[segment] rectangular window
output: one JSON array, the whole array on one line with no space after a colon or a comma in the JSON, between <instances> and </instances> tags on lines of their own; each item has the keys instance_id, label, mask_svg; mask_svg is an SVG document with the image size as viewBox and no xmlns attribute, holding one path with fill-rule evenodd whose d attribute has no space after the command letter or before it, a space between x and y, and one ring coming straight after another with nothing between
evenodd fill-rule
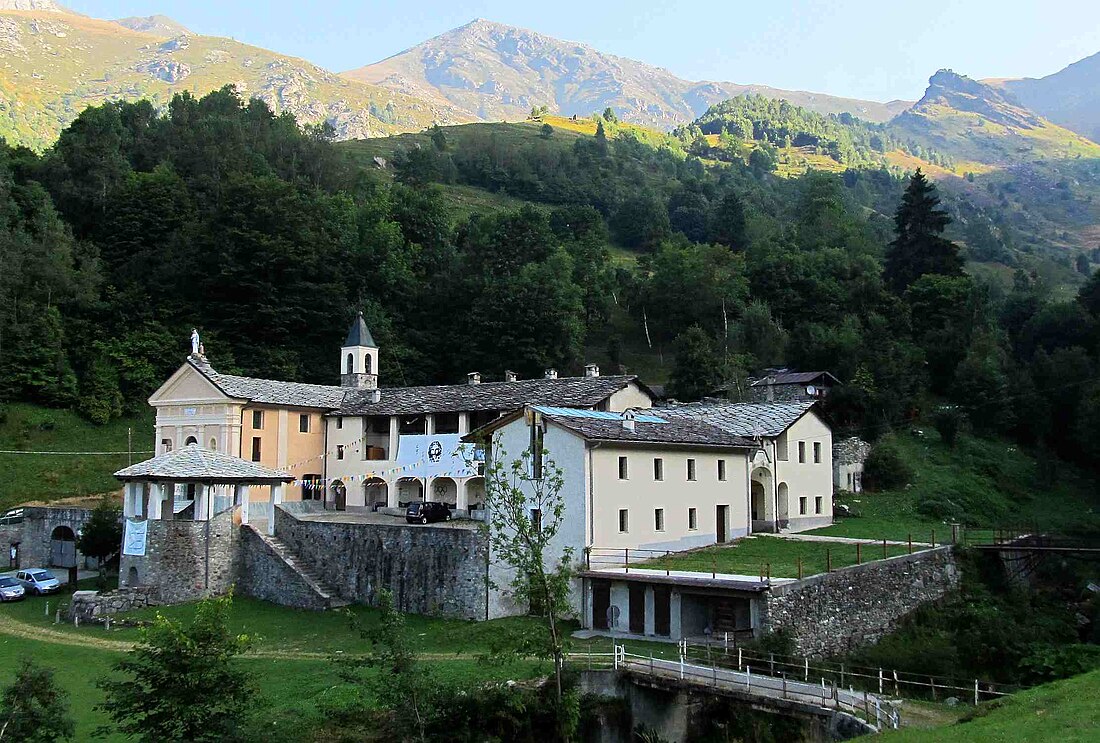
<instances>
[{"instance_id":1,"label":"rectangular window","mask_svg":"<svg viewBox=\"0 0 1100 743\"><path fill-rule=\"evenodd\" d=\"M255 430L263 430L263 422L264 414L262 410L254 410L252 413L252 428Z\"/></svg>"},{"instance_id":2,"label":"rectangular window","mask_svg":"<svg viewBox=\"0 0 1100 743\"><path fill-rule=\"evenodd\" d=\"M531 426L530 439L530 445L532 460L532 477L536 480L541 480L543 476L544 431L540 422L534 421Z\"/></svg>"},{"instance_id":3,"label":"rectangular window","mask_svg":"<svg viewBox=\"0 0 1100 743\"><path fill-rule=\"evenodd\" d=\"M806 463L806 452L805 441L798 441L798 463Z\"/></svg>"},{"instance_id":4,"label":"rectangular window","mask_svg":"<svg viewBox=\"0 0 1100 743\"><path fill-rule=\"evenodd\" d=\"M337 460L344 460L345 449L344 445L337 445Z\"/></svg>"},{"instance_id":5,"label":"rectangular window","mask_svg":"<svg viewBox=\"0 0 1100 743\"><path fill-rule=\"evenodd\" d=\"M696 481L696 460L690 457L687 461L687 479L690 481Z\"/></svg>"},{"instance_id":6,"label":"rectangular window","mask_svg":"<svg viewBox=\"0 0 1100 743\"><path fill-rule=\"evenodd\" d=\"M162 447L162 453L167 453L173 451L173 443L171 439L162 439L161 443Z\"/></svg>"},{"instance_id":7,"label":"rectangular window","mask_svg":"<svg viewBox=\"0 0 1100 743\"><path fill-rule=\"evenodd\" d=\"M821 455L821 442L814 442L813 446L814 462L819 464L822 460Z\"/></svg>"},{"instance_id":8,"label":"rectangular window","mask_svg":"<svg viewBox=\"0 0 1100 743\"><path fill-rule=\"evenodd\" d=\"M618 524L620 533L624 533L628 532L628 509L620 509L618 512Z\"/></svg>"},{"instance_id":9,"label":"rectangular window","mask_svg":"<svg viewBox=\"0 0 1100 743\"><path fill-rule=\"evenodd\" d=\"M697 522L697 508L688 508L688 526L689 530L697 530L698 527Z\"/></svg>"},{"instance_id":10,"label":"rectangular window","mask_svg":"<svg viewBox=\"0 0 1100 743\"><path fill-rule=\"evenodd\" d=\"M658 508L654 510L654 518L655 530L659 532L664 530L664 508Z\"/></svg>"},{"instance_id":11,"label":"rectangular window","mask_svg":"<svg viewBox=\"0 0 1100 743\"><path fill-rule=\"evenodd\" d=\"M815 514L823 514L823 496L815 496Z\"/></svg>"},{"instance_id":12,"label":"rectangular window","mask_svg":"<svg viewBox=\"0 0 1100 743\"><path fill-rule=\"evenodd\" d=\"M718 481L726 481L726 461L722 459L718 459L717 463Z\"/></svg>"},{"instance_id":13,"label":"rectangular window","mask_svg":"<svg viewBox=\"0 0 1100 743\"><path fill-rule=\"evenodd\" d=\"M252 461L257 462L261 461L261 437L252 437Z\"/></svg>"},{"instance_id":14,"label":"rectangular window","mask_svg":"<svg viewBox=\"0 0 1100 743\"><path fill-rule=\"evenodd\" d=\"M802 495L799 499L799 515L806 515L807 511L807 497Z\"/></svg>"},{"instance_id":15,"label":"rectangular window","mask_svg":"<svg viewBox=\"0 0 1100 743\"><path fill-rule=\"evenodd\" d=\"M618 478L621 480L628 480L628 464L626 456L620 456L618 459Z\"/></svg>"},{"instance_id":16,"label":"rectangular window","mask_svg":"<svg viewBox=\"0 0 1100 743\"><path fill-rule=\"evenodd\" d=\"M310 430L310 414L300 414L299 419L299 431L302 433L308 433Z\"/></svg>"},{"instance_id":17,"label":"rectangular window","mask_svg":"<svg viewBox=\"0 0 1100 743\"><path fill-rule=\"evenodd\" d=\"M536 533L541 533L542 527L542 518L541 509L530 509L530 517L533 531Z\"/></svg>"},{"instance_id":18,"label":"rectangular window","mask_svg":"<svg viewBox=\"0 0 1100 743\"><path fill-rule=\"evenodd\" d=\"M654 481L663 481L663 459L659 458L654 458L653 462L654 472Z\"/></svg>"},{"instance_id":19,"label":"rectangular window","mask_svg":"<svg viewBox=\"0 0 1100 743\"><path fill-rule=\"evenodd\" d=\"M343 426L343 420L342 416L337 416L336 421L336 429L341 430Z\"/></svg>"}]
</instances>

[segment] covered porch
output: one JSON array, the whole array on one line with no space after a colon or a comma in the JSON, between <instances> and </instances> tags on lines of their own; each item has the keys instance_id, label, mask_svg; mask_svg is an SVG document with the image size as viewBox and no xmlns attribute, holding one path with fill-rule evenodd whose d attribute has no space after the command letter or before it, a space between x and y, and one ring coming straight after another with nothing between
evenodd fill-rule
<instances>
[{"instance_id":1,"label":"covered porch","mask_svg":"<svg viewBox=\"0 0 1100 743\"><path fill-rule=\"evenodd\" d=\"M175 521L208 521L231 509L239 509L241 525L250 523L250 510L257 505L265 505L263 517L268 535L274 533L274 507L283 501L285 486L294 479L292 475L234 456L190 444L181 448L127 467L114 474L124 484L123 516L128 520ZM267 487L268 503L250 504L250 487Z\"/></svg>"}]
</instances>

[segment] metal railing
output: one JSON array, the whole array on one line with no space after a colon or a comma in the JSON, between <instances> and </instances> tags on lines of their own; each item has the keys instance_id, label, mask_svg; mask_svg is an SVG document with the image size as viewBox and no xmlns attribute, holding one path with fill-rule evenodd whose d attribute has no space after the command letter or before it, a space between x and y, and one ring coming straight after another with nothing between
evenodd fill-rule
<instances>
[{"instance_id":1,"label":"metal railing","mask_svg":"<svg viewBox=\"0 0 1100 743\"><path fill-rule=\"evenodd\" d=\"M693 662L682 652L678 661L628 653L623 645L615 645L614 666L615 671L627 671L676 680L699 686L743 692L763 697L804 703L849 714L863 720L880 731L885 726L896 729L900 724L900 714L896 708L877 695L842 688L822 677L820 684L764 674L748 665L738 670L713 664L708 666Z\"/></svg>"}]
</instances>

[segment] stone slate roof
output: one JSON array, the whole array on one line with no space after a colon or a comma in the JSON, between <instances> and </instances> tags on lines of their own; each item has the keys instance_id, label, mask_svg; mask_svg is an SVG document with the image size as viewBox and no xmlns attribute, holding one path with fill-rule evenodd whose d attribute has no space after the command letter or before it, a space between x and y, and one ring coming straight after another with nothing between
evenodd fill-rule
<instances>
[{"instance_id":1,"label":"stone slate roof","mask_svg":"<svg viewBox=\"0 0 1100 743\"><path fill-rule=\"evenodd\" d=\"M692 420L709 424L735 435L749 437L756 435L775 437L780 435L811 408L815 405L814 400L776 403L695 403L659 408L655 412L671 419Z\"/></svg>"},{"instance_id":2,"label":"stone slate roof","mask_svg":"<svg viewBox=\"0 0 1100 743\"><path fill-rule=\"evenodd\" d=\"M380 389L380 402L371 402L371 394L369 390L349 389L344 402L334 414L347 416L368 415L408 415L429 412L499 411L514 410L528 404L583 408L596 406L632 382L649 391L632 375L519 380L512 382L487 382L479 384L385 388Z\"/></svg>"},{"instance_id":3,"label":"stone slate roof","mask_svg":"<svg viewBox=\"0 0 1100 743\"><path fill-rule=\"evenodd\" d=\"M724 448L749 448L754 445L750 439L729 433L716 426L685 418L678 419L666 418L659 422L649 422L656 416L648 415L642 420L636 420L633 431L625 430L621 414L617 419L581 417L556 414L544 415L545 418L590 440L627 443L677 444Z\"/></svg>"},{"instance_id":4,"label":"stone slate roof","mask_svg":"<svg viewBox=\"0 0 1100 743\"><path fill-rule=\"evenodd\" d=\"M124 481L142 480L147 481L195 481L221 483L264 483L287 482L293 480L293 476L238 457L200 447L194 443L136 464L115 472L115 477Z\"/></svg>"},{"instance_id":5,"label":"stone slate roof","mask_svg":"<svg viewBox=\"0 0 1100 743\"><path fill-rule=\"evenodd\" d=\"M829 372L825 371L816 371L814 372L783 372L772 374L756 380L752 382L750 386L763 386L768 384L769 380L775 385L807 384L824 376L830 384L839 384L839 380Z\"/></svg>"},{"instance_id":6,"label":"stone slate roof","mask_svg":"<svg viewBox=\"0 0 1100 743\"><path fill-rule=\"evenodd\" d=\"M188 358L189 363L229 397L249 400L255 403L294 407L333 409L340 406L349 388L332 385L321 385L263 379L218 373L210 365Z\"/></svg>"},{"instance_id":7,"label":"stone slate roof","mask_svg":"<svg viewBox=\"0 0 1100 743\"><path fill-rule=\"evenodd\" d=\"M345 341L343 345L346 347L355 346L376 347L374 340L365 322L362 312L359 312L357 317L350 327Z\"/></svg>"}]
</instances>

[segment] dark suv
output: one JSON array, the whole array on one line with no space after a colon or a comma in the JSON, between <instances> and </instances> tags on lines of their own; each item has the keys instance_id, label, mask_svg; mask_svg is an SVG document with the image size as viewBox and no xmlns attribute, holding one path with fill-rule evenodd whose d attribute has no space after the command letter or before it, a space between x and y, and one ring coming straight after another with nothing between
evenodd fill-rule
<instances>
[{"instance_id":1,"label":"dark suv","mask_svg":"<svg viewBox=\"0 0 1100 743\"><path fill-rule=\"evenodd\" d=\"M414 523L427 524L431 522L448 521L451 519L451 513L449 508L446 504L438 502L413 502L408 504L406 511L406 519L408 523Z\"/></svg>"}]
</instances>

